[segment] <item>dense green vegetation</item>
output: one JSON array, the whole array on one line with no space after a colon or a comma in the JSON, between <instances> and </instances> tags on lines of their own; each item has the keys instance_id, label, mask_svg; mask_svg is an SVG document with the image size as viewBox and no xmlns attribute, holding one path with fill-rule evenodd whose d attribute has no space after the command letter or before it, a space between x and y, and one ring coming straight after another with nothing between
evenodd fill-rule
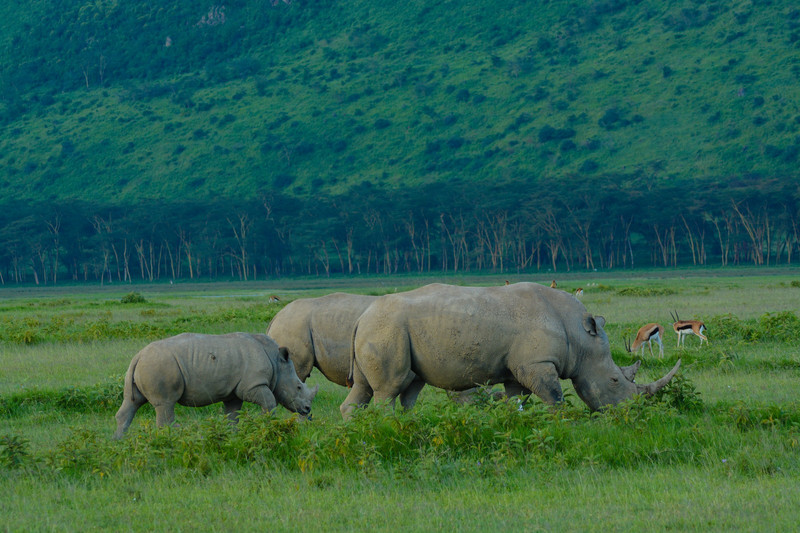
<instances>
[{"instance_id":1,"label":"dense green vegetation","mask_svg":"<svg viewBox=\"0 0 800 533\"><path fill-rule=\"evenodd\" d=\"M0 490L0 528L12 530L65 530L80 520L84 530L164 529L166 521L207 530L252 529L259 522L279 530L296 529L296 522L319 521L332 531L391 530L397 522L414 531L436 528L476 531L501 525L548 531L567 522L576 529L590 529L601 520L608 530L718 529L755 530L766 524L789 528L798 521L800 412L795 386L800 366L796 347L800 334L796 277L739 275L716 278L692 271L692 277L572 278L562 285L587 287L583 302L591 312L605 315L615 362L628 365L639 357L626 352L622 340L647 320L667 324L670 308L689 318L705 318L711 343L702 347L692 338L679 350L668 334L663 360L644 352L640 382L660 376L681 357L683 370L657 398L637 398L602 413L591 414L565 381L566 405L554 410L533 399L521 408L481 392L469 406L453 403L444 391L425 388L415 408L407 413L372 405L344 423L338 409L347 391L314 372L309 381L320 385L312 421L299 421L282 408L266 418L248 404L236 429L227 425L219 406L177 409L178 427L156 429L152 407L142 408L123 441L110 441L122 389L122 376L132 355L152 339L179 331L263 331L268 320L289 300L333 291L321 286L309 289L305 281L288 282L279 291L283 303L264 305L271 287L241 294L250 284L163 288L154 284L132 294L121 287L80 291L50 287L11 294L0 307L1 330L37 323L34 342L6 335L0 343ZM381 294L393 279L355 278L346 290ZM497 279L470 277L460 283L497 283ZM110 326L96 329L99 318ZM92 338L75 333L94 331Z\"/></svg>"},{"instance_id":2,"label":"dense green vegetation","mask_svg":"<svg viewBox=\"0 0 800 533\"><path fill-rule=\"evenodd\" d=\"M21 7L0 6L0 198L0 284L76 281L253 278L294 274L563 270L644 266L796 263L800 228L797 159L800 148L800 120L794 88L800 77L800 10L789 0L617 0L528 2L367 2L240 0L220 4L34 0Z\"/></svg>"}]
</instances>

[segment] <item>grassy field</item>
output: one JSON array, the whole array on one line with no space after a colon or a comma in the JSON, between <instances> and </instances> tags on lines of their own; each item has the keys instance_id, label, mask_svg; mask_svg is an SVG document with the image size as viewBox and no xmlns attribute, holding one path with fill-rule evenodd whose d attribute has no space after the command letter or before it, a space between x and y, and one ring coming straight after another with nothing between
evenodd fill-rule
<instances>
[{"instance_id":1,"label":"grassy field","mask_svg":"<svg viewBox=\"0 0 800 533\"><path fill-rule=\"evenodd\" d=\"M561 276L558 288L585 287L584 303L591 312L605 316L614 359L620 366L637 360L625 351L623 339L647 321L661 322L667 329L664 360L644 354L639 383L659 377L681 357L682 372L659 398L636 399L601 414L590 414L565 381L566 405L556 410L533 401L524 410L481 396L475 405L454 405L444 392L426 387L413 411L392 413L372 406L347 423L340 421L339 406L347 392L315 372L308 382L320 385L312 422L300 422L281 407L267 418L248 406L237 431L227 427L218 405L200 409L176 408L180 428L155 428L152 408L140 409L125 440L111 441L124 373L132 356L151 340L180 332L264 331L269 320L288 300L341 290L377 294L409 289L433 281L478 285L501 284L506 277L392 278L289 280L274 283L21 289L0 291L0 492L0 530L27 531L288 529L319 524L327 531L426 531L446 528L469 531L503 528L528 531L577 530L738 530L789 529L799 521L800 411L796 385L800 376L800 271L783 270L764 275L752 270ZM670 327L670 311L707 322L711 344L700 348L695 337L679 350ZM509 280L549 283L549 279L520 276ZM268 304L269 294L280 294L281 304Z\"/></svg>"}]
</instances>

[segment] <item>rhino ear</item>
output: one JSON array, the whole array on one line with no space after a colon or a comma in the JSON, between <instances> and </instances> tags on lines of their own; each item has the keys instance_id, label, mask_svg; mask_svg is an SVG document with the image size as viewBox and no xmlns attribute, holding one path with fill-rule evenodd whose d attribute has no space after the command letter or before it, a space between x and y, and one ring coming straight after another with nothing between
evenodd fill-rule
<instances>
[{"instance_id":1,"label":"rhino ear","mask_svg":"<svg viewBox=\"0 0 800 533\"><path fill-rule=\"evenodd\" d=\"M281 358L285 361L289 361L289 352L287 348L282 346L280 347L279 348L279 354Z\"/></svg>"},{"instance_id":2,"label":"rhino ear","mask_svg":"<svg viewBox=\"0 0 800 533\"><path fill-rule=\"evenodd\" d=\"M583 327L590 335L595 336L597 335L597 323L595 319L590 313L585 313L583 316Z\"/></svg>"}]
</instances>

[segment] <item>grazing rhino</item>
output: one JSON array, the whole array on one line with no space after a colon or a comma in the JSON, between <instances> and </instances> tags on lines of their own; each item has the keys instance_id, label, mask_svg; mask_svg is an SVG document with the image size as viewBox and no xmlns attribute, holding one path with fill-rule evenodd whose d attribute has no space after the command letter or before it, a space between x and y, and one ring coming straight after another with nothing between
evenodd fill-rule
<instances>
[{"instance_id":1,"label":"grazing rhino","mask_svg":"<svg viewBox=\"0 0 800 533\"><path fill-rule=\"evenodd\" d=\"M265 412L276 408L276 401L291 411L307 416L318 387L310 388L300 381L285 348L279 348L274 340L263 334L233 333L222 335L185 333L151 343L134 356L125 375L123 402L116 415L117 429L113 438L118 439L124 435L139 407L150 401L156 412L157 426L173 423L175 404L198 407L223 402L225 411L231 421L235 422L244 400L260 405Z\"/></svg>"},{"instance_id":2,"label":"grazing rhino","mask_svg":"<svg viewBox=\"0 0 800 533\"><path fill-rule=\"evenodd\" d=\"M664 387L679 369L680 360L665 377L651 384L639 385L631 381L638 364L622 369L613 362L602 316L592 316L573 295L533 283L518 283L500 287L467 287L433 284L412 291L380 297L360 316L354 329L351 353L351 391L341 406L342 415L347 419L356 406L365 405L372 398L393 403L400 392L404 391L403 407L412 407L416 399L414 382L419 382L450 390L466 390L478 384L501 383L533 392L544 401L551 404L564 401L559 379L571 379L578 396L593 410L618 403L639 393L652 394Z\"/></svg>"},{"instance_id":3,"label":"grazing rhino","mask_svg":"<svg viewBox=\"0 0 800 533\"><path fill-rule=\"evenodd\" d=\"M293 362L300 380L305 382L315 366L327 379L342 386L346 386L350 365L350 350L352 338L352 331L359 316L378 297L337 292L318 298L305 298L292 301L276 314L268 326L267 334L281 346L286 347Z\"/></svg>"}]
</instances>

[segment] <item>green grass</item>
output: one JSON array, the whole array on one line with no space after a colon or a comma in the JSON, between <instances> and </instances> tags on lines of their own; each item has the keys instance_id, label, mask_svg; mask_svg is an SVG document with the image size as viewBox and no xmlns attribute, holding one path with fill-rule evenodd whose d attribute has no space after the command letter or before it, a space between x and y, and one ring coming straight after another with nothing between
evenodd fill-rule
<instances>
[{"instance_id":1,"label":"green grass","mask_svg":"<svg viewBox=\"0 0 800 533\"><path fill-rule=\"evenodd\" d=\"M338 409L347 391L314 372L308 383L320 385L312 421L297 423L283 407L268 419L248 405L237 431L225 424L219 406L176 409L178 428L155 429L153 408L142 407L123 441L110 441L124 373L132 355L149 341L146 337L117 339L112 328L90 343L55 339L32 344L3 340L0 344L0 466L0 529L68 530L79 520L84 530L155 530L178 522L182 528L211 530L250 529L266 524L281 531L299 523L324 523L327 531L394 530L399 522L408 530L452 529L473 531L504 528L545 531L562 528L591 529L601 522L606 530L757 530L765 525L788 529L800 518L797 451L800 446L800 410L795 387L800 371L796 341L758 337L799 312L797 300L786 295L792 275L704 276L701 271L684 278L655 273L624 279L605 275L595 280L570 275L559 279L559 287L588 289L583 300L591 312L605 315L615 361L625 365L637 359L623 350L622 335L646 321L658 320L671 309L715 323L708 348L689 338L681 351L667 335L664 360L645 354L637 382L659 378L680 356L684 363L679 377L660 398L633 401L592 416L565 381L566 407L553 410L534 400L522 413L505 403L452 404L444 392L426 386L412 412L394 414L374 405L345 424ZM78 329L104 315L110 323L188 324L198 331L220 332L230 328L259 333L277 308L263 305L268 294L280 293L284 301L343 289L380 294L415 286L414 278L357 279L348 287L335 280L329 287L296 279L281 287L207 285L165 291L141 285L146 304L119 304L126 291L103 289L89 294L51 288L11 295L0 305L0 320L24 318L49 323L69 315ZM502 284L492 276L439 280L470 284Z\"/></svg>"},{"instance_id":2,"label":"green grass","mask_svg":"<svg viewBox=\"0 0 800 533\"><path fill-rule=\"evenodd\" d=\"M295 530L298 523L325 524L326 531L395 531L400 522L407 531L426 531L452 528L462 531L483 531L496 528L546 532L579 525L591 529L601 523L605 531L721 530L759 530L765 526L791 530L796 522L797 489L793 479L782 475L752 479L729 475L722 464L714 471L689 467L644 468L634 473L583 468L555 473L541 472L535 479L522 472L486 477L463 475L446 476L433 483L400 477L377 479L367 475L334 476L319 474L298 477L293 473L255 467L234 468L226 476L188 477L169 474L140 476L134 473L119 479L82 481L59 480L53 481L16 480L14 489L4 499L4 524L11 530L63 531L80 522L83 531L97 531L111 528L122 531L161 530L176 527L208 531L249 530L266 527L279 531ZM38 499L35 527L24 517L32 499ZM766 523L763 510L770 509Z\"/></svg>"}]
</instances>

